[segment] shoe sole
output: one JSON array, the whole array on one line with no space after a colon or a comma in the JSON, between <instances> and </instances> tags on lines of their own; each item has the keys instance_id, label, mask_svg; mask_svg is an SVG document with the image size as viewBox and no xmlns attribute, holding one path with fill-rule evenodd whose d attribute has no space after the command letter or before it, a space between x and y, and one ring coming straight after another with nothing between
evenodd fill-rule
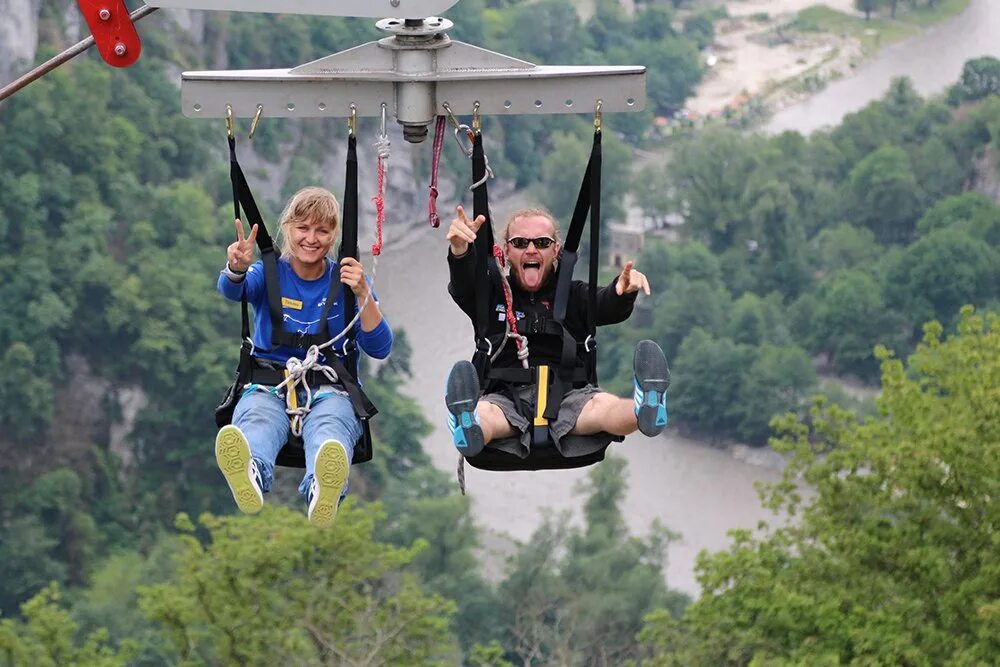
<instances>
[{"instance_id":1,"label":"shoe sole","mask_svg":"<svg viewBox=\"0 0 1000 667\"><path fill-rule=\"evenodd\" d=\"M222 428L217 435L215 449L217 465L228 483L238 508L244 513L253 514L260 512L263 506L263 497L256 489L249 472L252 455L246 438L238 428L228 424Z\"/></svg>"},{"instance_id":2,"label":"shoe sole","mask_svg":"<svg viewBox=\"0 0 1000 667\"><path fill-rule=\"evenodd\" d=\"M341 494L348 477L350 464L344 446L336 440L329 440L322 445L317 455L314 472L317 483L316 495L309 513L309 520L312 525L322 528L331 525L336 519Z\"/></svg>"},{"instance_id":3,"label":"shoe sole","mask_svg":"<svg viewBox=\"0 0 1000 667\"><path fill-rule=\"evenodd\" d=\"M648 436L658 435L666 427L666 416L658 423L664 395L670 384L670 372L662 349L654 341L644 340L637 344L634 355L633 366L636 384L642 392L642 397L637 390L634 396L639 431Z\"/></svg>"},{"instance_id":4,"label":"shoe sole","mask_svg":"<svg viewBox=\"0 0 1000 667\"><path fill-rule=\"evenodd\" d=\"M453 442L458 450L466 457L472 457L478 455L485 445L483 432L475 417L475 411L479 395L479 385L478 376L473 365L466 360L455 364L448 376L446 391L446 406L452 417ZM464 445L454 441L454 428L456 424L461 430L465 439Z\"/></svg>"}]
</instances>

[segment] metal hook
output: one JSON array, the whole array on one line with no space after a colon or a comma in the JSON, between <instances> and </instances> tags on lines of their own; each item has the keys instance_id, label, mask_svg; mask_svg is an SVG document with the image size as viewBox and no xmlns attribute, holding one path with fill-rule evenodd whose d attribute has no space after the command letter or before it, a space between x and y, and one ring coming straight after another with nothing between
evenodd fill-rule
<instances>
[{"instance_id":1,"label":"metal hook","mask_svg":"<svg viewBox=\"0 0 1000 667\"><path fill-rule=\"evenodd\" d=\"M461 124L459 123L457 118L454 114L448 102L444 102L442 105L447 114L448 120L452 124L453 128L458 129Z\"/></svg>"},{"instance_id":2,"label":"metal hook","mask_svg":"<svg viewBox=\"0 0 1000 667\"><path fill-rule=\"evenodd\" d=\"M597 99L596 108L594 122L595 133L600 133L602 129L602 108L603 102L601 99Z\"/></svg>"},{"instance_id":3,"label":"metal hook","mask_svg":"<svg viewBox=\"0 0 1000 667\"><path fill-rule=\"evenodd\" d=\"M350 108L350 114L348 122L349 135L353 136L356 134L357 120L357 107L355 103L351 103Z\"/></svg>"},{"instance_id":4,"label":"metal hook","mask_svg":"<svg viewBox=\"0 0 1000 667\"><path fill-rule=\"evenodd\" d=\"M481 133L481 119L479 111L480 107L480 101L475 101L473 108L473 118L472 129L475 134L478 135Z\"/></svg>"},{"instance_id":5,"label":"metal hook","mask_svg":"<svg viewBox=\"0 0 1000 667\"><path fill-rule=\"evenodd\" d=\"M252 121L249 132L248 139L253 139L255 133L262 115L263 108L263 104L257 104L256 112Z\"/></svg>"},{"instance_id":6,"label":"metal hook","mask_svg":"<svg viewBox=\"0 0 1000 667\"><path fill-rule=\"evenodd\" d=\"M384 138L387 137L387 131L386 127L387 123L386 119L387 115L387 105L383 102L381 105L381 116L380 133L380 137Z\"/></svg>"},{"instance_id":7,"label":"metal hook","mask_svg":"<svg viewBox=\"0 0 1000 667\"><path fill-rule=\"evenodd\" d=\"M234 138L234 132L233 111L232 104L226 103L226 117L227 135L229 139Z\"/></svg>"}]
</instances>

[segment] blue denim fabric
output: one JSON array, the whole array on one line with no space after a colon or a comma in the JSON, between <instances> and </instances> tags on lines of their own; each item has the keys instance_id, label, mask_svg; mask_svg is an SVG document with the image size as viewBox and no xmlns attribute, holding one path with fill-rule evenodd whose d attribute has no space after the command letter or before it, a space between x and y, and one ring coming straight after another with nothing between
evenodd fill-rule
<instances>
[{"instance_id":1,"label":"blue denim fabric","mask_svg":"<svg viewBox=\"0 0 1000 667\"><path fill-rule=\"evenodd\" d=\"M253 385L245 391L235 408L232 423L240 428L247 440L261 476L262 489L266 494L272 486L274 465L278 453L288 438L290 431L289 417L285 411L286 406L285 399L270 393L266 388ZM299 486L299 492L306 499L313 478L315 458L319 448L326 440L334 439L342 443L346 449L348 461L352 460L354 445L362 433L362 426L359 418L355 415L349 399L343 394L332 391L322 391L314 395L311 410L304 418L302 434L306 466L305 476ZM299 405L303 405L305 400L304 391L298 390ZM341 498L347 494L349 484L345 483Z\"/></svg>"}]
</instances>

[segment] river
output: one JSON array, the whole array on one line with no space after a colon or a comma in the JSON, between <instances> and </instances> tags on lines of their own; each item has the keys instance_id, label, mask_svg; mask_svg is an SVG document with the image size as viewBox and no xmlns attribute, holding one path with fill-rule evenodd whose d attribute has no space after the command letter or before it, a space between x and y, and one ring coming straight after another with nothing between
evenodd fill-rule
<instances>
[{"instance_id":1,"label":"river","mask_svg":"<svg viewBox=\"0 0 1000 667\"><path fill-rule=\"evenodd\" d=\"M942 92L959 78L964 63L970 59L987 55L1000 56L1000 3L996 0L973 0L963 13L909 40L889 46L858 68L852 75L831 83L822 91L804 101L776 113L765 127L770 134L790 130L807 134L817 129L838 124L844 116L883 96L893 78L907 75L922 95L927 96Z\"/></svg>"}]
</instances>

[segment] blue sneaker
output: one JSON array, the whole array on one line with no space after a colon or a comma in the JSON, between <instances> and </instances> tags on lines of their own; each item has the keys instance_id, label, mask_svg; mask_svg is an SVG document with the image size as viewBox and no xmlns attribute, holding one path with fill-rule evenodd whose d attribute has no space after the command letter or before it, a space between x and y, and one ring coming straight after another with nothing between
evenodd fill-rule
<instances>
[{"instance_id":1,"label":"blue sneaker","mask_svg":"<svg viewBox=\"0 0 1000 667\"><path fill-rule=\"evenodd\" d=\"M635 349L633 362L634 376L634 393L635 411L639 429L645 436L657 436L667 425L669 420L666 404L666 391L670 384L670 372L662 349L652 340L643 340L638 343Z\"/></svg>"},{"instance_id":2,"label":"blue sneaker","mask_svg":"<svg viewBox=\"0 0 1000 667\"><path fill-rule=\"evenodd\" d=\"M323 528L331 525L336 518L342 494L349 475L350 464L344 444L332 439L324 442L317 451L314 476L310 487L308 501L308 520L314 526Z\"/></svg>"},{"instance_id":3,"label":"blue sneaker","mask_svg":"<svg viewBox=\"0 0 1000 667\"><path fill-rule=\"evenodd\" d=\"M446 404L449 411L448 425L456 448L466 457L473 457L480 453L485 445L484 437L476 408L480 390L478 378L475 368L469 361L460 361L454 365L448 376L446 391Z\"/></svg>"},{"instance_id":4,"label":"blue sneaker","mask_svg":"<svg viewBox=\"0 0 1000 667\"><path fill-rule=\"evenodd\" d=\"M240 429L233 425L225 425L217 434L215 449L217 463L229 486L239 509L244 513L253 514L260 512L263 506L263 496L261 479L256 462L253 458L246 438Z\"/></svg>"}]
</instances>

